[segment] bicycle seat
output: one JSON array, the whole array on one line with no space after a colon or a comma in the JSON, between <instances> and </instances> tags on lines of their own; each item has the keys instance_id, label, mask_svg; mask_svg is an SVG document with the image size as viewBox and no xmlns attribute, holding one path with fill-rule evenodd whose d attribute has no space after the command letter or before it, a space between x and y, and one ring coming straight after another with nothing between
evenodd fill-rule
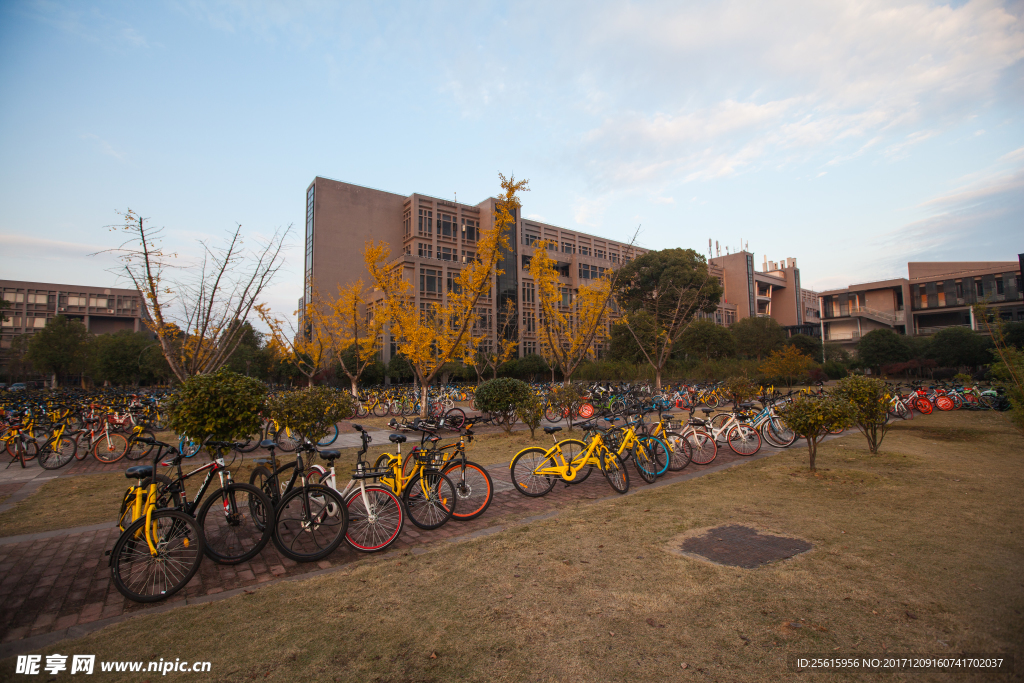
<instances>
[{"instance_id":1,"label":"bicycle seat","mask_svg":"<svg viewBox=\"0 0 1024 683\"><path fill-rule=\"evenodd\" d=\"M393 443L404 443L407 441L407 437L405 435L395 434L391 434L389 437L389 441Z\"/></svg>"},{"instance_id":2,"label":"bicycle seat","mask_svg":"<svg viewBox=\"0 0 1024 683\"><path fill-rule=\"evenodd\" d=\"M352 424L353 429L357 431L361 432L365 431L361 425L356 424Z\"/></svg>"},{"instance_id":3,"label":"bicycle seat","mask_svg":"<svg viewBox=\"0 0 1024 683\"><path fill-rule=\"evenodd\" d=\"M544 427L544 431L548 434L552 434L558 432L562 430L562 427L557 426L555 427Z\"/></svg>"},{"instance_id":4,"label":"bicycle seat","mask_svg":"<svg viewBox=\"0 0 1024 683\"><path fill-rule=\"evenodd\" d=\"M141 479L153 476L153 466L144 466L140 465L130 467L125 470L125 475L127 479Z\"/></svg>"},{"instance_id":5,"label":"bicycle seat","mask_svg":"<svg viewBox=\"0 0 1024 683\"><path fill-rule=\"evenodd\" d=\"M274 440L264 440L260 442L260 447L268 449L272 449L278 447Z\"/></svg>"},{"instance_id":6,"label":"bicycle seat","mask_svg":"<svg viewBox=\"0 0 1024 683\"><path fill-rule=\"evenodd\" d=\"M710 415L713 411L713 409L707 408L703 408L702 411L705 415Z\"/></svg>"},{"instance_id":7,"label":"bicycle seat","mask_svg":"<svg viewBox=\"0 0 1024 683\"><path fill-rule=\"evenodd\" d=\"M674 418L674 415L670 413L663 413L660 417L664 420L670 420Z\"/></svg>"},{"instance_id":8,"label":"bicycle seat","mask_svg":"<svg viewBox=\"0 0 1024 683\"><path fill-rule=\"evenodd\" d=\"M326 461L332 462L341 456L340 451L336 450L320 450L318 452L320 457Z\"/></svg>"},{"instance_id":9,"label":"bicycle seat","mask_svg":"<svg viewBox=\"0 0 1024 683\"><path fill-rule=\"evenodd\" d=\"M615 416L610 416L612 417L607 417L603 418L606 422L613 423L617 421L622 418Z\"/></svg>"},{"instance_id":10,"label":"bicycle seat","mask_svg":"<svg viewBox=\"0 0 1024 683\"><path fill-rule=\"evenodd\" d=\"M748 409L754 406L752 402L744 402L739 404L740 409L741 408Z\"/></svg>"}]
</instances>

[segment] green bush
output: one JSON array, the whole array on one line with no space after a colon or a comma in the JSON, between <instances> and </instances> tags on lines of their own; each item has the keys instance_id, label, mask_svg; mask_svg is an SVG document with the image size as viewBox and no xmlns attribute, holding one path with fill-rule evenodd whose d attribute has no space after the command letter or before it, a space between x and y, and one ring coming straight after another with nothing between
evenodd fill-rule
<instances>
[{"instance_id":1,"label":"green bush","mask_svg":"<svg viewBox=\"0 0 1024 683\"><path fill-rule=\"evenodd\" d=\"M209 438L216 440L230 440L243 439L259 430L262 422L261 412L265 407L266 387L257 380L226 370L222 370L214 374L192 376L168 400L169 427L177 433L187 435L197 441Z\"/></svg>"},{"instance_id":2,"label":"green bush","mask_svg":"<svg viewBox=\"0 0 1024 683\"><path fill-rule=\"evenodd\" d=\"M315 386L299 390L281 393L268 401L269 415L282 427L287 427L304 439L315 443L323 439L338 422L350 416L354 412L355 400L348 391L342 391L326 386Z\"/></svg>"},{"instance_id":3,"label":"green bush","mask_svg":"<svg viewBox=\"0 0 1024 683\"><path fill-rule=\"evenodd\" d=\"M487 412L509 433L518 409L527 403L533 394L529 385L521 380L510 378L498 378L483 382L476 390L475 398L477 407L481 410Z\"/></svg>"},{"instance_id":4,"label":"green bush","mask_svg":"<svg viewBox=\"0 0 1024 683\"><path fill-rule=\"evenodd\" d=\"M851 420L866 437L871 454L877 453L882 441L890 426L886 397L888 390L885 381L858 375L854 375L841 379L833 391L833 396L849 405Z\"/></svg>"},{"instance_id":5,"label":"green bush","mask_svg":"<svg viewBox=\"0 0 1024 683\"><path fill-rule=\"evenodd\" d=\"M530 429L531 435L531 440L535 439L535 430L540 424L544 416L544 406L541 400L532 391L529 396L522 401L517 405L516 412L517 417Z\"/></svg>"},{"instance_id":6,"label":"green bush","mask_svg":"<svg viewBox=\"0 0 1024 683\"><path fill-rule=\"evenodd\" d=\"M848 375L848 371L845 365L839 361L829 360L822 367L827 377L832 380L838 380L844 378Z\"/></svg>"},{"instance_id":7,"label":"green bush","mask_svg":"<svg viewBox=\"0 0 1024 683\"><path fill-rule=\"evenodd\" d=\"M809 469L816 472L816 445L831 432L847 426L850 421L850 410L848 404L829 395L823 398L798 398L791 403L780 407L779 413L786 425L807 442L809 454Z\"/></svg>"}]
</instances>

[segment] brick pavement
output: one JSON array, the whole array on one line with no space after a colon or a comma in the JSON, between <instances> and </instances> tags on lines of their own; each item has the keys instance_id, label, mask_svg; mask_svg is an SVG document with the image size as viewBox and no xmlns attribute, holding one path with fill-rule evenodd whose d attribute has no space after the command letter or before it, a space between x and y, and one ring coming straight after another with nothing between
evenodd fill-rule
<instances>
[{"instance_id":1,"label":"brick pavement","mask_svg":"<svg viewBox=\"0 0 1024 683\"><path fill-rule=\"evenodd\" d=\"M0 642L7 643L131 613L152 606L133 603L118 593L111 580L105 552L112 548L119 534L116 527L75 531L59 536L4 543L0 538L0 603L5 608L0 616ZM526 498L512 488L507 464L489 467L496 486L491 505L483 516L465 523L454 520L438 530L424 531L407 522L400 538L390 549L402 551L450 540L527 517L616 496L603 477L596 473L581 484L568 487L557 485L545 498ZM165 605L258 585L281 578L296 577L354 562L366 556L343 545L325 561L314 563L297 563L280 555L271 543L251 562L230 566L219 565L206 558L196 576L183 591L161 604ZM691 465L679 473L668 472L655 485L688 479L749 459L734 455L725 447L711 466ZM128 462L104 465L93 460L95 465L85 462L72 465L86 471L110 471L128 466ZM631 493L648 488L641 478L631 470ZM764 456L777 451L763 449Z\"/></svg>"}]
</instances>

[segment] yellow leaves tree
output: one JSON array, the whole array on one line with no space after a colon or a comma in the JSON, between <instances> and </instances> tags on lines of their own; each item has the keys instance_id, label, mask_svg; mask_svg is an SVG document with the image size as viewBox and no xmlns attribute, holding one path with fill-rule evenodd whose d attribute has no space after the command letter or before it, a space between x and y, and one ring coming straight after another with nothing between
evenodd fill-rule
<instances>
[{"instance_id":1,"label":"yellow leaves tree","mask_svg":"<svg viewBox=\"0 0 1024 683\"><path fill-rule=\"evenodd\" d=\"M455 285L441 302L430 302L422 312L413 306L412 284L404 279L401 264L390 263L390 248L384 243L368 242L363 256L375 285L384 295L379 315L384 315L400 353L408 358L422 391L421 414L426 416L429 385L445 363L465 353L467 334L472 334L472 327L476 318L475 307L481 296L492 289L494 277L502 273L497 266L502 251L509 247L509 234L515 230L515 214L521 206L518 194L528 190L528 182L499 174L502 190L495 207L493 227L482 232L478 241L477 259L463 266L455 280Z\"/></svg>"},{"instance_id":2,"label":"yellow leaves tree","mask_svg":"<svg viewBox=\"0 0 1024 683\"><path fill-rule=\"evenodd\" d=\"M346 287L339 285L337 298L329 305L329 316L322 321L332 342L336 358L342 370L350 378L352 395L357 397L357 386L358 380L365 370L375 359L380 346L380 338L385 320L383 316L373 315L367 312L369 303L363 281L360 280Z\"/></svg>"},{"instance_id":3,"label":"yellow leaves tree","mask_svg":"<svg viewBox=\"0 0 1024 683\"><path fill-rule=\"evenodd\" d=\"M557 365L561 371L565 382L569 382L574 371L584 360L595 356L595 346L607 337L609 306L612 289L612 278L605 275L574 291L571 286L561 282L553 259L548 256L548 242L542 241L535 245L535 250L530 262L529 272L535 283L539 313L538 325L544 351L550 358L552 367Z\"/></svg>"},{"instance_id":4,"label":"yellow leaves tree","mask_svg":"<svg viewBox=\"0 0 1024 683\"><path fill-rule=\"evenodd\" d=\"M759 368L760 372L769 378L778 378L783 380L788 387L792 387L796 380L807 374L814 365L814 361L806 355L801 354L799 350L793 345L786 345L782 349L773 351Z\"/></svg>"},{"instance_id":5,"label":"yellow leaves tree","mask_svg":"<svg viewBox=\"0 0 1024 683\"><path fill-rule=\"evenodd\" d=\"M270 331L269 345L273 346L275 351L288 359L307 379L308 386L313 386L315 375L324 369L332 354L333 339L329 331L332 311L331 306L322 300L314 289L310 302L304 302L303 310L295 312L299 315L301 329L297 330L289 322L274 315L266 304L260 304L255 307L256 312Z\"/></svg>"}]
</instances>

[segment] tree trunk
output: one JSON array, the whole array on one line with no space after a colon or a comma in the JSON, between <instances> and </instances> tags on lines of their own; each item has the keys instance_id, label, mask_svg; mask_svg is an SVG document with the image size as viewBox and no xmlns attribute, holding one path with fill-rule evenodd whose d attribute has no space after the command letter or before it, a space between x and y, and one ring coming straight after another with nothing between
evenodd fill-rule
<instances>
[{"instance_id":1,"label":"tree trunk","mask_svg":"<svg viewBox=\"0 0 1024 683\"><path fill-rule=\"evenodd\" d=\"M355 376L350 375L351 389L351 393L353 397L357 397L358 395L357 385L357 381Z\"/></svg>"},{"instance_id":2,"label":"tree trunk","mask_svg":"<svg viewBox=\"0 0 1024 683\"><path fill-rule=\"evenodd\" d=\"M424 419L428 417L428 409L429 387L427 382L421 382L421 404L420 417Z\"/></svg>"},{"instance_id":3,"label":"tree trunk","mask_svg":"<svg viewBox=\"0 0 1024 683\"><path fill-rule=\"evenodd\" d=\"M815 461L817 441L813 437L809 437L808 439L810 471L815 473L816 469Z\"/></svg>"},{"instance_id":4,"label":"tree trunk","mask_svg":"<svg viewBox=\"0 0 1024 683\"><path fill-rule=\"evenodd\" d=\"M655 388L659 393L662 388L662 367L655 367Z\"/></svg>"},{"instance_id":5,"label":"tree trunk","mask_svg":"<svg viewBox=\"0 0 1024 683\"><path fill-rule=\"evenodd\" d=\"M56 372L54 372L53 374L52 372L51 385L51 389L57 389L58 387L58 380Z\"/></svg>"}]
</instances>

